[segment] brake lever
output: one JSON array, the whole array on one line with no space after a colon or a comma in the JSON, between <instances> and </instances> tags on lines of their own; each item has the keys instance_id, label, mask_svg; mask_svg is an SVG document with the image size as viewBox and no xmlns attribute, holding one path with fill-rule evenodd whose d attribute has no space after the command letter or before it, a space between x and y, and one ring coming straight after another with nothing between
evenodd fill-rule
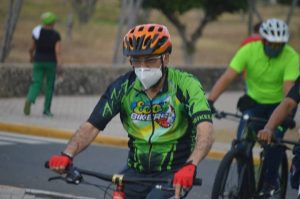
<instances>
[{"instance_id":1,"label":"brake lever","mask_svg":"<svg viewBox=\"0 0 300 199\"><path fill-rule=\"evenodd\" d=\"M221 119L225 117L225 113L223 112L216 111L214 114L214 117L217 119Z\"/></svg>"},{"instance_id":2,"label":"brake lever","mask_svg":"<svg viewBox=\"0 0 300 199\"><path fill-rule=\"evenodd\" d=\"M80 172L78 171L76 167L71 166L71 167L68 168L66 177L65 178L66 182L69 183L78 185L79 184L82 182L83 178Z\"/></svg>"},{"instance_id":3,"label":"brake lever","mask_svg":"<svg viewBox=\"0 0 300 199\"><path fill-rule=\"evenodd\" d=\"M70 184L74 184L76 185L80 184L83 180L83 178L81 174L76 167L70 166L65 172L65 173L59 176L50 177L48 180L49 181L58 180L62 180Z\"/></svg>"}]
</instances>

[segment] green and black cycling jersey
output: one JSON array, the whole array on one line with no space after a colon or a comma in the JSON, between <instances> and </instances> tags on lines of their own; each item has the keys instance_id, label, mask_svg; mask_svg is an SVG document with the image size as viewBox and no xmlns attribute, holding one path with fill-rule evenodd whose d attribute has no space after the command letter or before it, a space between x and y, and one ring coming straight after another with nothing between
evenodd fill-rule
<instances>
[{"instance_id":1,"label":"green and black cycling jersey","mask_svg":"<svg viewBox=\"0 0 300 199\"><path fill-rule=\"evenodd\" d=\"M300 103L300 75L295 82L294 86L292 87L287 96L287 97L291 98L298 103Z\"/></svg>"},{"instance_id":2,"label":"green and black cycling jersey","mask_svg":"<svg viewBox=\"0 0 300 199\"><path fill-rule=\"evenodd\" d=\"M98 102L88 120L92 124L100 130L103 130L107 124L116 114L120 113L120 118L124 128L128 132L129 140L129 147L128 166L142 172L156 172L177 169L182 166L190 155L195 144L196 125L204 121L212 122L211 112L204 92L201 83L194 77L190 74L176 69L167 68L164 86L154 99L150 99L144 91L141 83L136 77L134 71L129 72L120 77L109 86Z\"/></svg>"}]
</instances>

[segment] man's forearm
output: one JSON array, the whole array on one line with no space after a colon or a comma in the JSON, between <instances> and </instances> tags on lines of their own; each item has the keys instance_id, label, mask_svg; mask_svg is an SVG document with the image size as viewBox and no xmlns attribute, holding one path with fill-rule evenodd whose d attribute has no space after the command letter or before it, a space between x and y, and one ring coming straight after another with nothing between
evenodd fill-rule
<instances>
[{"instance_id":1,"label":"man's forearm","mask_svg":"<svg viewBox=\"0 0 300 199\"><path fill-rule=\"evenodd\" d=\"M212 101L216 101L219 97L227 88L236 77L238 74L232 69L228 68L225 72L217 81L213 87L209 95L208 99Z\"/></svg>"},{"instance_id":2,"label":"man's forearm","mask_svg":"<svg viewBox=\"0 0 300 199\"><path fill-rule=\"evenodd\" d=\"M269 120L265 126L265 128L270 130L273 131L274 131L276 127L282 123L285 119L297 105L297 103L291 99L290 98L286 98L274 111L271 116Z\"/></svg>"},{"instance_id":3,"label":"man's forearm","mask_svg":"<svg viewBox=\"0 0 300 199\"><path fill-rule=\"evenodd\" d=\"M93 126L89 123L85 122L87 123L82 124L69 141L69 142L64 152L72 156L74 156L84 150L95 138L98 135L99 131L98 129Z\"/></svg>"},{"instance_id":4,"label":"man's forearm","mask_svg":"<svg viewBox=\"0 0 300 199\"><path fill-rule=\"evenodd\" d=\"M197 126L197 131L195 147L191 155L188 160L189 163L191 161L194 165L198 165L202 159L203 160L205 158L210 150L214 140L213 137L213 131L212 124L208 122L202 122L204 123Z\"/></svg>"}]
</instances>

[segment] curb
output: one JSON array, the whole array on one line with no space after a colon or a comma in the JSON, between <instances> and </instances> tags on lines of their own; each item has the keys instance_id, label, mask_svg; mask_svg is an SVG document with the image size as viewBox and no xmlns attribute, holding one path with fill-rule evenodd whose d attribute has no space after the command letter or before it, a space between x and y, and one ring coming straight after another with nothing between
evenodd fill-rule
<instances>
[{"instance_id":1,"label":"curb","mask_svg":"<svg viewBox=\"0 0 300 199\"><path fill-rule=\"evenodd\" d=\"M28 125L17 123L0 122L0 131L3 131L15 133L26 135L38 136L42 137L51 138L65 139L67 140L71 138L74 132L69 130L65 130L50 128L42 127L34 125ZM128 147L128 138L122 138L115 136L111 136L107 135L99 134L96 138L93 143L98 144L113 146L117 147L126 148ZM220 151L210 151L208 155L209 158L218 160L222 159L225 153L226 152Z\"/></svg>"}]
</instances>

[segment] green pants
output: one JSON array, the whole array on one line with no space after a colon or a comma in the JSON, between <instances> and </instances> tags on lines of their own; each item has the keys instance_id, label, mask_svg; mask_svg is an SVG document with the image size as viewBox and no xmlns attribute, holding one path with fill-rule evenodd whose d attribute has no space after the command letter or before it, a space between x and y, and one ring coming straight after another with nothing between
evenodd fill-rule
<instances>
[{"instance_id":1,"label":"green pants","mask_svg":"<svg viewBox=\"0 0 300 199\"><path fill-rule=\"evenodd\" d=\"M45 77L46 83L44 92L45 94L44 108L44 112L46 111L50 111L52 98L54 90L54 86L56 74L56 63L54 62L35 62L33 63L32 82L27 95L27 100L33 103L34 103L42 87Z\"/></svg>"}]
</instances>

